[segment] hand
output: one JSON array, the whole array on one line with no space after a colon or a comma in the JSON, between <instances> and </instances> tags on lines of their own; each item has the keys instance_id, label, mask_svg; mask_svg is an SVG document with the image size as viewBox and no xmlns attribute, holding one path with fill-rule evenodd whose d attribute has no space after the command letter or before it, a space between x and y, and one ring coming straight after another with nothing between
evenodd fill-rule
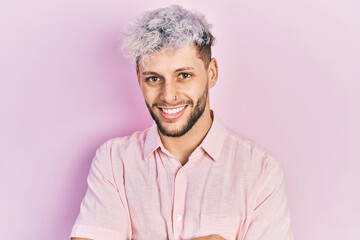
<instances>
[{"instance_id":1,"label":"hand","mask_svg":"<svg viewBox=\"0 0 360 240\"><path fill-rule=\"evenodd\" d=\"M194 240L227 240L225 239L219 235L215 234L213 234L211 235L202 237L193 239Z\"/></svg>"}]
</instances>

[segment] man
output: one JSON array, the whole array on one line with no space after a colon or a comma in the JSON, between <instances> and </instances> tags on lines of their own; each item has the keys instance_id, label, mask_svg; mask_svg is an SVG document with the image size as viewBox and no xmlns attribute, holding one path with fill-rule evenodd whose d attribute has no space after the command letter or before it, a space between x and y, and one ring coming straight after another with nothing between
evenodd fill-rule
<instances>
[{"instance_id":1,"label":"man","mask_svg":"<svg viewBox=\"0 0 360 240\"><path fill-rule=\"evenodd\" d=\"M218 76L218 68L216 59L211 57L211 48L214 38L204 17L184 9L177 5L145 13L127 33L126 46L136 62L136 71L139 84L150 113L155 122L152 127L142 132L137 132L129 136L112 139L100 146L93 160L88 178L88 189L82 202L79 215L71 233L72 239L223 239L272 240L292 239L284 173L282 167L272 154L251 140L235 133L225 127L209 106L209 89L215 86Z\"/></svg>"}]
</instances>

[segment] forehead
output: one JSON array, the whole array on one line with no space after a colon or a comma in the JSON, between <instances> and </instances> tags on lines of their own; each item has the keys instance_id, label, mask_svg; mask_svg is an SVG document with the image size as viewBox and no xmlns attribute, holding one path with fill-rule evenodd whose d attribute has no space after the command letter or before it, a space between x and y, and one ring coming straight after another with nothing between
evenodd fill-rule
<instances>
[{"instance_id":1,"label":"forehead","mask_svg":"<svg viewBox=\"0 0 360 240\"><path fill-rule=\"evenodd\" d=\"M158 72L163 71L173 71L182 67L192 67L195 69L201 70L201 68L204 68L204 64L201 58L199 58L197 49L193 46L190 46L178 48L171 48L158 51L150 55L146 60L144 64L140 60L139 67L139 71L154 71Z\"/></svg>"}]
</instances>

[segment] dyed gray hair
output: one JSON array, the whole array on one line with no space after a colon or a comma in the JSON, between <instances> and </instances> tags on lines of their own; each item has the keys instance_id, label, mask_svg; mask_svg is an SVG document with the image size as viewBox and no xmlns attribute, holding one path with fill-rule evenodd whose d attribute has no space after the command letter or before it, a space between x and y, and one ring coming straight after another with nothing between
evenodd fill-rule
<instances>
[{"instance_id":1,"label":"dyed gray hair","mask_svg":"<svg viewBox=\"0 0 360 240\"><path fill-rule=\"evenodd\" d=\"M152 53L162 50L172 48L178 48L188 46L192 44L196 46L199 56L204 62L206 66L209 64L211 57L211 47L214 41L214 38L210 31L212 26L208 23L202 14L189 11L178 5L172 5L168 7L161 8L146 12L133 23L126 28L124 32L125 38L122 47L128 50L128 56L135 61L138 67L140 59L141 59L143 65Z\"/></svg>"}]
</instances>

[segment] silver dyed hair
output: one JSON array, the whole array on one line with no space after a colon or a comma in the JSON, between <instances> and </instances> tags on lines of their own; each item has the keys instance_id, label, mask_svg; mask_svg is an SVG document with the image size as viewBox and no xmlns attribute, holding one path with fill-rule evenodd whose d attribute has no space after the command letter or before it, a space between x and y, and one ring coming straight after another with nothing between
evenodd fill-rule
<instances>
[{"instance_id":1,"label":"silver dyed hair","mask_svg":"<svg viewBox=\"0 0 360 240\"><path fill-rule=\"evenodd\" d=\"M202 14L189 11L178 5L171 5L171 6L146 12L138 18L136 22L129 25L124 32L125 38L122 47L127 49L129 54L127 55L138 64L141 58L142 64L144 64L151 54L160 50L184 47L194 44L197 48L200 56L207 56L206 61L203 62L208 62L207 58L211 59L211 47L214 41L214 38L210 31L212 26L208 23Z\"/></svg>"}]
</instances>

